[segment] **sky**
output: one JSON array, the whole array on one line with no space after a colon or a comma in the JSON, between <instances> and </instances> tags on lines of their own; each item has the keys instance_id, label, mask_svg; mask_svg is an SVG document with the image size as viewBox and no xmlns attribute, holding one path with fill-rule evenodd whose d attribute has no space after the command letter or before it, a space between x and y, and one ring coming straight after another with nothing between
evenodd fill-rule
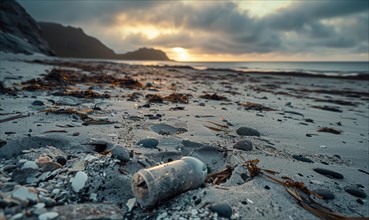
<instances>
[{"instance_id":1,"label":"sky","mask_svg":"<svg viewBox=\"0 0 369 220\"><path fill-rule=\"evenodd\" d=\"M179 61L369 61L369 55L369 17L369 0L235 0L223 1L219 0L181 1L157 1L139 0L133 1L101 0L17 0L37 21L48 21L81 28L89 35L97 38L110 48L119 53L135 50L141 47L151 47L163 50L172 59Z\"/></svg>"}]
</instances>

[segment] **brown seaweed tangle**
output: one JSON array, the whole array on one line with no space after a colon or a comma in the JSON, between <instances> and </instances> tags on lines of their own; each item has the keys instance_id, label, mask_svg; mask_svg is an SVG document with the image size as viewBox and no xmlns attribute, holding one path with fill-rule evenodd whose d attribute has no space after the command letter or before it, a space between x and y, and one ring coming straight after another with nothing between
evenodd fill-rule
<instances>
[{"instance_id":1,"label":"brown seaweed tangle","mask_svg":"<svg viewBox=\"0 0 369 220\"><path fill-rule=\"evenodd\" d=\"M288 177L282 177L281 176L282 180L277 179L268 175L263 172L265 172L273 174L277 174L278 172L270 170L259 168L257 165L259 162L258 158L253 160L245 161L242 165L247 168L249 172L251 177L256 177L254 176L262 175L284 186L287 192L296 200L299 205L311 213L322 219L329 220L369 220L369 217L348 217L335 212L332 210L320 204L310 197L313 195L320 199L323 197L314 192L308 189L303 182L297 182L293 180Z\"/></svg>"},{"instance_id":2,"label":"brown seaweed tangle","mask_svg":"<svg viewBox=\"0 0 369 220\"><path fill-rule=\"evenodd\" d=\"M218 172L212 173L206 176L205 182L210 183L214 185L218 185L225 182L229 179L233 172L234 168L234 166L228 166L222 170Z\"/></svg>"}]
</instances>

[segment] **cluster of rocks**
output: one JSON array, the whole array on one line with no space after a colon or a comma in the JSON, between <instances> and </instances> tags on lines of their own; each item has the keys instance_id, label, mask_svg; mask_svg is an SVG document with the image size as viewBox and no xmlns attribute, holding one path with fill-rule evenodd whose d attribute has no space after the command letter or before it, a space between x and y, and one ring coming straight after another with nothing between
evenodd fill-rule
<instances>
[{"instance_id":1,"label":"cluster of rocks","mask_svg":"<svg viewBox=\"0 0 369 220\"><path fill-rule=\"evenodd\" d=\"M87 218L91 215L94 219L98 216L103 218L118 219L123 217L123 212L117 205L111 204L92 204L78 205L75 203L104 202L99 197L99 193L104 196L104 191L99 192L90 190L91 186L92 180L97 180L101 182L104 178L99 175L101 165L107 168L102 172L115 172L114 175L118 174L118 164L129 159L129 154L126 149L118 145L111 150L115 153L100 158L99 155L89 154L68 155L59 149L49 146L36 149L24 150L22 154L13 159L7 160L1 166L0 204L1 208L0 216L10 219L50 219ZM98 165L98 169L92 169Z\"/></svg>"}]
</instances>

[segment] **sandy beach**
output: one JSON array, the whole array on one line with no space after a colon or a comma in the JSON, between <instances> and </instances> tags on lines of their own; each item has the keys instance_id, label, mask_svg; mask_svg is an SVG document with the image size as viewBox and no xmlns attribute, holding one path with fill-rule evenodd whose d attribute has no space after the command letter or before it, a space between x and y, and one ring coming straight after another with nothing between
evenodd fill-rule
<instances>
[{"instance_id":1,"label":"sandy beach","mask_svg":"<svg viewBox=\"0 0 369 220\"><path fill-rule=\"evenodd\" d=\"M344 216L357 217L369 216L368 202L367 198L369 177L368 121L369 85L367 80L270 74L247 74L225 70L198 70L191 68L130 65L117 63L49 58L44 56L13 56L3 53L1 57L0 148L0 219L45 219L49 216L59 219L211 219L320 219L304 208L287 191L285 187L262 174L253 177L249 170L243 165L246 161L259 159L258 168L279 172L275 174L266 171L262 172L282 181L285 176L296 182L302 182L308 189L320 195L325 199L310 195L316 202ZM135 201L131 189L131 177L138 170L179 159L185 156L196 157L206 164L210 175L227 168L224 178L212 178L199 188L182 193L149 210L142 209Z\"/></svg>"}]
</instances>

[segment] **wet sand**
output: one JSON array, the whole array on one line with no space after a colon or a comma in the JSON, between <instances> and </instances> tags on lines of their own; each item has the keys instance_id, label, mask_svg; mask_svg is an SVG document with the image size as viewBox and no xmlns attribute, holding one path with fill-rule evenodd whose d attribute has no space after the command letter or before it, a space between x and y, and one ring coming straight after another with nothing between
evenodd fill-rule
<instances>
[{"instance_id":1,"label":"wet sand","mask_svg":"<svg viewBox=\"0 0 369 220\"><path fill-rule=\"evenodd\" d=\"M2 207L0 217L10 218L15 216L35 218L41 215L55 215L59 219L86 218L97 210L108 219L130 218L185 219L214 219L229 215L230 206L232 219L312 219L319 218L301 207L282 185L261 174L254 177L246 167L242 165L245 161L259 159L258 167L279 172L275 175L263 172L279 180L284 176L305 184L309 190L319 192L327 198L333 198L324 200L311 196L317 202L345 216L369 216L367 200L369 176L368 143L368 114L369 86L367 80L328 78L274 74L246 74L225 70L198 70L190 68L129 65L104 62L69 61L39 57L24 57L20 59L3 55L1 62L1 98L0 166L1 172L0 196ZM223 181L208 180L204 186L181 194L150 210L141 209L134 201L130 186L131 177L137 170L184 157L193 156L204 162L212 174L229 167ZM19 196L17 190L24 190L28 192Z\"/></svg>"}]
</instances>

